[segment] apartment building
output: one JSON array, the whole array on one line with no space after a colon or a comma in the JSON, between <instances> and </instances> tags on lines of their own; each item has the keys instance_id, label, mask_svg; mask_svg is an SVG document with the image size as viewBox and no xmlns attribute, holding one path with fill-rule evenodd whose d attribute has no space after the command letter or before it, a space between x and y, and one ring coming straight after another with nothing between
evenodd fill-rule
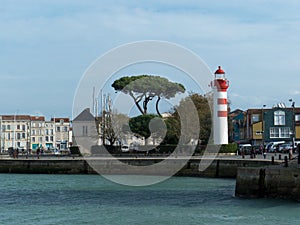
<instances>
[{"instance_id":1,"label":"apartment building","mask_svg":"<svg viewBox=\"0 0 300 225\"><path fill-rule=\"evenodd\" d=\"M52 125L53 127L48 129L50 133L51 131L52 133L53 129L55 134L54 137L50 136L49 138L55 140L55 147L58 149L66 149L71 145L72 141L70 138L70 134L71 130L70 125L70 119L68 118L51 118L49 125L50 126Z\"/></svg>"},{"instance_id":2,"label":"apartment building","mask_svg":"<svg viewBox=\"0 0 300 225\"><path fill-rule=\"evenodd\" d=\"M0 115L0 146L1 152L8 150L9 148L28 149L36 150L37 148L50 149L54 148L61 149L67 149L72 142L72 138L70 138L71 128L71 123L69 118L59 118L51 119L50 121L46 120L44 116L16 115Z\"/></svg>"},{"instance_id":3,"label":"apartment building","mask_svg":"<svg viewBox=\"0 0 300 225\"><path fill-rule=\"evenodd\" d=\"M232 123L230 133L232 133L233 140L238 143L250 143L256 145L264 144L269 142L280 141L292 142L293 141L300 141L300 108L284 107L279 107L278 106L271 108L254 108L244 111L234 111L233 115L230 121Z\"/></svg>"},{"instance_id":4,"label":"apartment building","mask_svg":"<svg viewBox=\"0 0 300 225\"><path fill-rule=\"evenodd\" d=\"M3 115L1 116L0 117L0 144L1 152L8 149L10 147L18 148L21 149L25 149L29 148L30 144L30 116L26 115Z\"/></svg>"},{"instance_id":5,"label":"apartment building","mask_svg":"<svg viewBox=\"0 0 300 225\"><path fill-rule=\"evenodd\" d=\"M44 131L45 125L45 117L43 116L32 116L30 117L31 127L30 125L31 131L31 146L30 148L34 150L40 147L41 148L47 147L45 145Z\"/></svg>"}]
</instances>

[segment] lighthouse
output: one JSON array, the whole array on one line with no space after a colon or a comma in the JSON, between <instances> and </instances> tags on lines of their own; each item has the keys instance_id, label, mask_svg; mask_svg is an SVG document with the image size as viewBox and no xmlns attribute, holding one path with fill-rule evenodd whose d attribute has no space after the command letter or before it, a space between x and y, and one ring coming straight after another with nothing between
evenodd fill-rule
<instances>
[{"instance_id":1,"label":"lighthouse","mask_svg":"<svg viewBox=\"0 0 300 225\"><path fill-rule=\"evenodd\" d=\"M228 81L225 77L225 73L223 69L222 69L220 65L214 74L214 81L212 82L213 96L213 128L214 140L214 144L219 145L224 144L228 144L228 121L227 117L228 113L227 104L227 90L229 86L229 82Z\"/></svg>"}]
</instances>

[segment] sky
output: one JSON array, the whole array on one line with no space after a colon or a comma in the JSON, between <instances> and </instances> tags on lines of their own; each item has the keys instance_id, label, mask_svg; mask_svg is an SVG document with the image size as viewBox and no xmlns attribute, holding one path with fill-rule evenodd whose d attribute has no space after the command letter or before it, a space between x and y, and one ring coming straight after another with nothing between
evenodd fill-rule
<instances>
[{"instance_id":1,"label":"sky","mask_svg":"<svg viewBox=\"0 0 300 225\"><path fill-rule=\"evenodd\" d=\"M228 92L232 110L237 109L260 108L264 105L271 107L278 103L290 104L288 100L293 99L298 107L300 103L300 43L300 2L296 0L281 1L277 0L263 0L241 1L236 0L194 1L163 1L159 0L143 1L46 0L0 0L0 114L20 114L43 115L47 117L72 117L73 98L79 83L86 70L97 58L113 48L131 42L147 40L160 40L176 43L189 49L199 56L213 72L221 65L224 69L230 84ZM149 72L145 66L145 73Z\"/></svg>"}]
</instances>

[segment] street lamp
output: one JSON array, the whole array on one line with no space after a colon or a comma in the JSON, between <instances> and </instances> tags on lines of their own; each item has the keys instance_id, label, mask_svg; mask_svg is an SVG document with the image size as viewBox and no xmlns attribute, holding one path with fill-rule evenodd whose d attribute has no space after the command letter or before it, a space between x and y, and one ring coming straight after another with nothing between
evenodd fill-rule
<instances>
[{"instance_id":1,"label":"street lamp","mask_svg":"<svg viewBox=\"0 0 300 225\"><path fill-rule=\"evenodd\" d=\"M292 148L294 151L295 139L295 101L294 103L293 99L289 99L289 102L291 102L291 106L293 111L292 112L292 132L291 130L292 136Z\"/></svg>"},{"instance_id":2,"label":"street lamp","mask_svg":"<svg viewBox=\"0 0 300 225\"><path fill-rule=\"evenodd\" d=\"M0 116L0 151L2 154L2 116Z\"/></svg>"},{"instance_id":3,"label":"street lamp","mask_svg":"<svg viewBox=\"0 0 300 225\"><path fill-rule=\"evenodd\" d=\"M262 118L261 116L262 120L262 145L264 149L264 141L265 137L264 132L265 134L264 127L264 108L266 107L265 103L262 107L261 111L262 113Z\"/></svg>"}]
</instances>

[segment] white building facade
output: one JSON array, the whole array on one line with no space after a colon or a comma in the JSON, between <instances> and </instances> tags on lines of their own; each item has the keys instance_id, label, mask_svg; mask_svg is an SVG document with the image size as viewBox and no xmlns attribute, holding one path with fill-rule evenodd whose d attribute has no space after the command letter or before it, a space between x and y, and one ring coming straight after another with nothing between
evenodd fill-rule
<instances>
[{"instance_id":1,"label":"white building facade","mask_svg":"<svg viewBox=\"0 0 300 225\"><path fill-rule=\"evenodd\" d=\"M50 121L46 121L44 116L16 115L0 115L0 146L1 152L6 152L9 148L26 149L36 150L38 147L45 149L51 149L55 148L63 150L69 148L72 141L70 137L71 128L71 124L69 118L61 118L51 119Z\"/></svg>"},{"instance_id":2,"label":"white building facade","mask_svg":"<svg viewBox=\"0 0 300 225\"><path fill-rule=\"evenodd\" d=\"M30 116L26 115L2 115L4 116L0 116L0 146L1 152L8 149L8 148L12 147L14 148L25 149L29 148L30 144Z\"/></svg>"}]
</instances>

